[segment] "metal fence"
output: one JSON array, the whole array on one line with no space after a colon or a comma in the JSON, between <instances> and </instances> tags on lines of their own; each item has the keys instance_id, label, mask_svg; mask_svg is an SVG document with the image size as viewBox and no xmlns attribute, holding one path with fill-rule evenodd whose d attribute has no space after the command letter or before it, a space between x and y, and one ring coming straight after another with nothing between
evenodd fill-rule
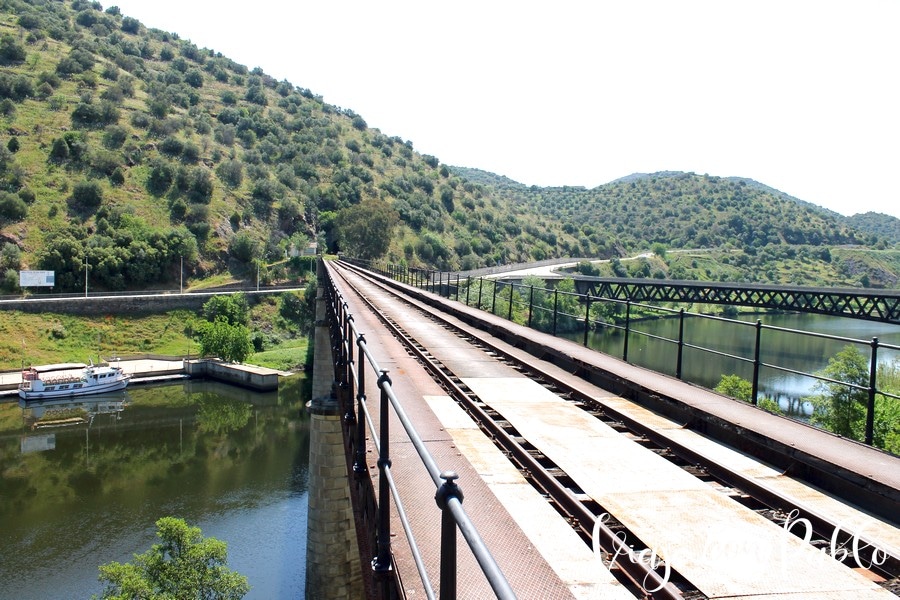
<instances>
[{"instance_id":1,"label":"metal fence","mask_svg":"<svg viewBox=\"0 0 900 600\"><path fill-rule=\"evenodd\" d=\"M435 499L441 510L440 529L440 600L456 599L457 581L456 528L461 532L497 598L512 599L516 596L462 506L462 492L456 482L458 475L454 472L440 469L407 416L400 399L396 396L387 370L380 367L367 345L364 334L358 330L346 303L329 277L326 292L340 386L344 400L345 420L348 424L349 451L353 459L353 471L361 478L367 476L366 455L366 426L371 433L378 456L379 481L374 519L376 526L374 545L376 549L372 562L373 571L384 578L392 571L390 508L392 499L407 540L427 597L433 600L435 596L414 535L391 471L389 423L391 409L400 422L436 488ZM367 371L376 378L379 392L378 407L378 424L376 428L366 394Z\"/></svg>"},{"instance_id":2,"label":"metal fence","mask_svg":"<svg viewBox=\"0 0 900 600\"><path fill-rule=\"evenodd\" d=\"M751 402L757 405L759 398L759 376L761 367L805 377L827 384L833 384L867 394L864 443L873 445L877 395L900 400L900 396L878 387L878 358L880 350L900 351L900 346L880 342L877 337L867 340L765 325L759 319L755 323L631 301L583 294L483 278L463 277L456 273L410 268L391 264L380 266L364 261L352 261L360 265L401 282L487 311L510 320L524 312L523 324L556 336L562 333L582 333L582 345L588 346L589 332L607 330L619 332L623 338L621 359L629 362L629 343L636 335L672 345L674 374L677 378L682 379L686 349L727 358L752 369ZM761 360L760 350L764 336L772 333L787 334L835 341L862 348L869 361L868 382L834 380L819 373L812 373ZM741 328L753 329L753 350L748 357L686 342L686 328L692 319L711 320ZM645 315L650 312L679 320L677 337L664 337L641 331L635 326L635 311ZM600 320L592 317L592 307L599 304L613 305L617 320ZM579 313L567 312L562 306L578 306ZM535 302L536 293L544 298L542 302ZM535 321L539 321L545 326L536 328Z\"/></svg>"}]
</instances>

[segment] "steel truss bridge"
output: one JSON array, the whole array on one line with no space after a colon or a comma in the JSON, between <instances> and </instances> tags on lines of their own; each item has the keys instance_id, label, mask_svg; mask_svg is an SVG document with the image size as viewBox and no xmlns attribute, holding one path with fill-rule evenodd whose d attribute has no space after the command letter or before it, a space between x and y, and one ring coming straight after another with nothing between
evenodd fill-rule
<instances>
[{"instance_id":1,"label":"steel truss bridge","mask_svg":"<svg viewBox=\"0 0 900 600\"><path fill-rule=\"evenodd\" d=\"M744 283L738 284L669 280L639 280L624 278L603 278L583 276L574 276L577 292L597 297L636 302L662 302L719 304L813 313L862 319L894 324L900 324L900 291L867 289L796 287Z\"/></svg>"}]
</instances>

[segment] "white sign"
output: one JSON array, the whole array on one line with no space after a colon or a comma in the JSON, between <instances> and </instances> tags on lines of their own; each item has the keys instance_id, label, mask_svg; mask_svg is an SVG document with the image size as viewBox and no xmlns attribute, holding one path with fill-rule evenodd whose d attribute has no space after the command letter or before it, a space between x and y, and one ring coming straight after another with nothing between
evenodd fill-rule
<instances>
[{"instance_id":1,"label":"white sign","mask_svg":"<svg viewBox=\"0 0 900 600\"><path fill-rule=\"evenodd\" d=\"M20 280L19 287L53 287L55 284L55 271L19 271Z\"/></svg>"}]
</instances>

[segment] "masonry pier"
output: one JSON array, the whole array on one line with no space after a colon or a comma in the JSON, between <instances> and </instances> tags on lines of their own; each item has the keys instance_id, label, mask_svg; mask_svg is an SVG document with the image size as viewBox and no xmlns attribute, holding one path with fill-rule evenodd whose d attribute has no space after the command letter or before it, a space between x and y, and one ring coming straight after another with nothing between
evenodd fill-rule
<instances>
[{"instance_id":1,"label":"masonry pier","mask_svg":"<svg viewBox=\"0 0 900 600\"><path fill-rule=\"evenodd\" d=\"M308 496L309 500L306 567L306 598L313 600L339 600L363 598L363 581L347 472L340 405L334 389L334 367L329 330L326 318L326 306L322 284L323 268L320 261L318 269L319 284L317 288L312 398L309 407L310 417L310 447Z\"/></svg>"}]
</instances>

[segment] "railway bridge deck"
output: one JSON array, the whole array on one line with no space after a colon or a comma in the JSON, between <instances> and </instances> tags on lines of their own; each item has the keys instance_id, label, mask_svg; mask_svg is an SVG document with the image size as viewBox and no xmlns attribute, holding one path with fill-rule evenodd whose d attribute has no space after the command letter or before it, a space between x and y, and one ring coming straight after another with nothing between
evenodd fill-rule
<instances>
[{"instance_id":1,"label":"railway bridge deck","mask_svg":"<svg viewBox=\"0 0 900 600\"><path fill-rule=\"evenodd\" d=\"M441 469L456 471L467 512L517 598L622 598L647 597L722 598L897 598L873 563L895 564L900 556L900 459L661 374L655 373L397 282L364 278L339 264L327 267L335 299L387 376L419 436ZM393 500L390 507L392 570L399 597L430 598L441 590L441 512L435 500L435 486L396 414L390 414L390 471L411 530L402 530L403 515ZM510 438L564 482L569 499L554 499L533 466L523 468L523 461L453 396L455 386L466 390L484 412L494 415ZM465 545L459 540L456 597L491 598L496 592ZM379 460L378 429L385 416L370 405L368 417L373 428L364 443L365 468L375 490L386 473ZM384 317L399 326L456 384L440 383L384 324ZM656 579L633 582L622 571L628 561L659 562ZM603 549L595 521L609 525L625 546ZM359 389L366 404L377 402L383 381L370 376ZM833 533L824 550L801 539L808 522L814 539ZM595 523L585 522L567 502L578 500L594 514ZM438 304L445 315L441 324L421 311ZM399 290L418 307L399 301L388 289ZM538 379L519 362L543 371ZM418 563L429 576L424 583L416 571ZM674 453L686 468L664 458ZM598 420L600 412L614 422Z\"/></svg>"}]
</instances>

